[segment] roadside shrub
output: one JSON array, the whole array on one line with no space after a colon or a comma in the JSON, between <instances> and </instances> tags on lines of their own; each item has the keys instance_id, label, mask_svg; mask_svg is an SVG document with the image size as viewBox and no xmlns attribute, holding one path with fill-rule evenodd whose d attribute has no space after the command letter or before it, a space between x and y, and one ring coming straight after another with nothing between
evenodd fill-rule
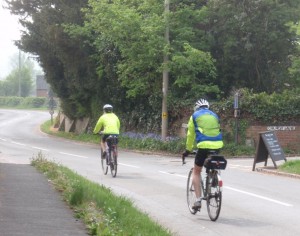
<instances>
[{"instance_id":1,"label":"roadside shrub","mask_svg":"<svg viewBox=\"0 0 300 236\"><path fill-rule=\"evenodd\" d=\"M27 108L39 108L46 107L47 102L47 98L45 97L24 97L26 98L20 97L0 97L0 106L3 107L12 108L16 107Z\"/></svg>"},{"instance_id":2,"label":"roadside shrub","mask_svg":"<svg viewBox=\"0 0 300 236\"><path fill-rule=\"evenodd\" d=\"M23 99L22 104L22 105L26 107L39 108L43 107L46 103L47 102L47 98L43 97L27 97Z\"/></svg>"},{"instance_id":3,"label":"roadside shrub","mask_svg":"<svg viewBox=\"0 0 300 236\"><path fill-rule=\"evenodd\" d=\"M20 105L23 99L24 98L18 97L0 97L0 105L4 107L15 107Z\"/></svg>"}]
</instances>

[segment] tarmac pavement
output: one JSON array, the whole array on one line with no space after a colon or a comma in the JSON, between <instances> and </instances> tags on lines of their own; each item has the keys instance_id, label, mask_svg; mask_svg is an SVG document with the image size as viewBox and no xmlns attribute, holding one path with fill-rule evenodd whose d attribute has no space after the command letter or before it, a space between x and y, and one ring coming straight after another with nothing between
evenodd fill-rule
<instances>
[{"instance_id":1,"label":"tarmac pavement","mask_svg":"<svg viewBox=\"0 0 300 236\"><path fill-rule=\"evenodd\" d=\"M79 220L74 217L74 213L62 199L61 196L48 181L46 177L29 164L20 164L0 163L0 236L79 236L88 235L85 225Z\"/></svg>"}]
</instances>

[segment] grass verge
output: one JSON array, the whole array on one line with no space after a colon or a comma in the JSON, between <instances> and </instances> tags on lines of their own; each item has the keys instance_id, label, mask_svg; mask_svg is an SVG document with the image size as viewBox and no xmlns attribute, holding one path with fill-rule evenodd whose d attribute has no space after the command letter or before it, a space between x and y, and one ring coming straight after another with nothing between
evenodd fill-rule
<instances>
[{"instance_id":1,"label":"grass verge","mask_svg":"<svg viewBox=\"0 0 300 236\"><path fill-rule=\"evenodd\" d=\"M300 174L300 160L290 160L292 161L288 161L283 164L277 168L280 168L278 169L284 172L295 174Z\"/></svg>"},{"instance_id":2,"label":"grass verge","mask_svg":"<svg viewBox=\"0 0 300 236\"><path fill-rule=\"evenodd\" d=\"M149 216L136 209L131 201L125 198L114 195L110 189L90 181L75 173L69 169L63 166L45 159L40 152L36 157L32 158L31 165L41 172L45 174L59 192L61 192L64 200L71 206L76 214L76 217L82 219L86 225L91 235L101 236L116 235L124 236L131 235L150 235L163 236L172 235L169 231L153 221Z\"/></svg>"},{"instance_id":3,"label":"grass verge","mask_svg":"<svg viewBox=\"0 0 300 236\"><path fill-rule=\"evenodd\" d=\"M157 152L164 153L173 154L180 157L182 152L185 150L185 138L182 138L174 140L170 140L165 142L160 140L148 138L132 138L127 136L123 136L122 133L119 137L119 141L118 146L124 149L146 151ZM57 136L78 141L94 143L99 143L100 138L99 136L85 133L83 134L68 133L60 131L54 131L51 127L51 121L47 121L41 125L41 130L46 133ZM228 143L230 144L225 144L223 149L222 149L221 153L227 157L240 156L255 156L255 151L254 147L249 147L245 145L237 145L233 143Z\"/></svg>"}]
</instances>

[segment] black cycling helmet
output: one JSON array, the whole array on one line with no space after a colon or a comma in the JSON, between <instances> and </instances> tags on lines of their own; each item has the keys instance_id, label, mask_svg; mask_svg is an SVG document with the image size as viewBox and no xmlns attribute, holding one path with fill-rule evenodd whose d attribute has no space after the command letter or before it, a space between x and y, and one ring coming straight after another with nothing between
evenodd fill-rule
<instances>
[{"instance_id":1,"label":"black cycling helmet","mask_svg":"<svg viewBox=\"0 0 300 236\"><path fill-rule=\"evenodd\" d=\"M201 108L209 108L209 102L207 100L203 99L199 99L195 104L194 107L194 111L195 111Z\"/></svg>"},{"instance_id":2,"label":"black cycling helmet","mask_svg":"<svg viewBox=\"0 0 300 236\"><path fill-rule=\"evenodd\" d=\"M107 113L111 113L113 110L113 106L109 104L105 104L103 107L103 110Z\"/></svg>"}]
</instances>

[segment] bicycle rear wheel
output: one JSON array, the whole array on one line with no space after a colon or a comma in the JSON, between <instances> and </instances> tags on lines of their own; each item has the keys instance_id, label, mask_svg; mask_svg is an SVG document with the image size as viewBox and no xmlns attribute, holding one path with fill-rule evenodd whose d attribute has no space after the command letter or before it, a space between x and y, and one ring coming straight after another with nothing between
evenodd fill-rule
<instances>
[{"instance_id":1,"label":"bicycle rear wheel","mask_svg":"<svg viewBox=\"0 0 300 236\"><path fill-rule=\"evenodd\" d=\"M212 221L216 221L218 218L221 210L222 198L222 193L220 183L219 179L218 172L212 169L207 178L208 178L207 182L206 183L207 197L206 202L207 200L207 206L208 214L210 218Z\"/></svg>"},{"instance_id":2,"label":"bicycle rear wheel","mask_svg":"<svg viewBox=\"0 0 300 236\"><path fill-rule=\"evenodd\" d=\"M192 172L193 174L193 167L188 174L187 185L187 202L189 210L192 214L196 214L197 210L195 209L193 209L194 204L196 201L196 196L194 188L192 181L192 176L193 178Z\"/></svg>"},{"instance_id":3,"label":"bicycle rear wheel","mask_svg":"<svg viewBox=\"0 0 300 236\"><path fill-rule=\"evenodd\" d=\"M107 160L106 161L107 157L105 158L103 158L103 152L101 149L101 164L104 175L106 175L108 173L108 169Z\"/></svg>"},{"instance_id":4,"label":"bicycle rear wheel","mask_svg":"<svg viewBox=\"0 0 300 236\"><path fill-rule=\"evenodd\" d=\"M113 151L112 156L112 158L110 164L111 173L113 177L116 177L117 171L117 155L115 151Z\"/></svg>"}]
</instances>

